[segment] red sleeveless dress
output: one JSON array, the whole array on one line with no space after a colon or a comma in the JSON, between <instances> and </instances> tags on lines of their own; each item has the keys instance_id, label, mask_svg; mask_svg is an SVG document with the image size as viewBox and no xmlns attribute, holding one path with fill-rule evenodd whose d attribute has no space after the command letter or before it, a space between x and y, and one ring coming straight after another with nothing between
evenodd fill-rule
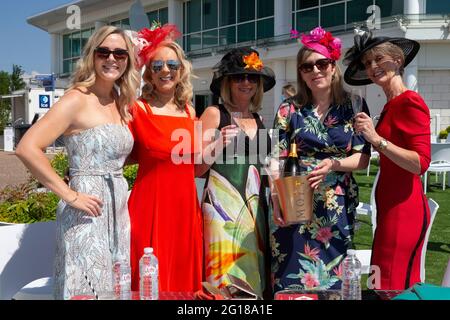
<instances>
[{"instance_id":1,"label":"red sleeveless dress","mask_svg":"<svg viewBox=\"0 0 450 320\"><path fill-rule=\"evenodd\" d=\"M146 113L137 103L133 107L133 120L129 122L129 127L134 137L134 147L131 156L138 161L139 167L136 180L128 202L131 226L131 247L132 291L139 291L139 260L143 254L144 247L152 247L159 261L159 291L176 291L191 292L201 289L203 254L203 232L201 212L196 193L193 156L194 145L193 141L194 123L186 106L187 117L178 117L154 114L145 100L140 100L145 104ZM172 132L178 129L182 130L177 132L189 133L190 140L183 140L171 141ZM187 163L177 164L172 161L172 152L186 156L192 160ZM182 141L188 141L185 149L180 151L176 147Z\"/></svg>"}]
</instances>

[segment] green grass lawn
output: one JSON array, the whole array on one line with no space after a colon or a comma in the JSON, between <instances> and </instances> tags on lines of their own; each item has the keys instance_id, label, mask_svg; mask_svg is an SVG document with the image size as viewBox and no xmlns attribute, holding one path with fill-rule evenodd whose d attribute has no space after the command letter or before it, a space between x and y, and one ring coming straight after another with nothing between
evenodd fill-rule
<instances>
[{"instance_id":1,"label":"green grass lawn","mask_svg":"<svg viewBox=\"0 0 450 320\"><path fill-rule=\"evenodd\" d=\"M426 271L426 282L431 284L440 285L450 256L450 187L446 187L445 191L442 190L442 182L439 180L436 184L434 172L428 176L428 187L426 196L434 200L440 205L434 221L429 239L425 265ZM366 177L366 170L355 172L354 175L358 183L360 191L360 201L369 203L370 195L373 183L378 167L377 161L372 161L371 165L370 176ZM359 224L359 228L355 233L355 244L357 249L371 249L372 243L372 235L370 218L366 216L358 215L357 220ZM361 280L365 288L367 276Z\"/></svg>"}]
</instances>

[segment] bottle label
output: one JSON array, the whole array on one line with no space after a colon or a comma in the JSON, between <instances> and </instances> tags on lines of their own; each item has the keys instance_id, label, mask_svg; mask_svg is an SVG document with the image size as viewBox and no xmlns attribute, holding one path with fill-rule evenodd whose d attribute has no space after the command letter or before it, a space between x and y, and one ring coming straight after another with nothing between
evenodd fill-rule
<instances>
[{"instance_id":1,"label":"bottle label","mask_svg":"<svg viewBox=\"0 0 450 320\"><path fill-rule=\"evenodd\" d=\"M157 268L155 266L151 265L144 265L143 268L143 274L144 276L148 276L153 275L157 273Z\"/></svg>"}]
</instances>

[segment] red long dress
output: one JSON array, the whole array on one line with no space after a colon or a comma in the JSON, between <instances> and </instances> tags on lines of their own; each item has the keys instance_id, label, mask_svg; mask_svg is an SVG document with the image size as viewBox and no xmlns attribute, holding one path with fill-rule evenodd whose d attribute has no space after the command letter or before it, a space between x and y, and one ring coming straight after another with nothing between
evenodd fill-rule
<instances>
[{"instance_id":1,"label":"red long dress","mask_svg":"<svg viewBox=\"0 0 450 320\"><path fill-rule=\"evenodd\" d=\"M159 262L159 290L174 292L192 292L201 289L203 254L203 232L201 212L196 192L193 160L189 164L175 164L171 159L172 152L179 141L171 141L171 136L174 130L183 129L193 137L194 123L186 106L187 117L178 117L153 114L151 109L145 101L141 100L144 104L147 112L136 104L133 109L133 120L128 124L135 140L132 157L138 161L139 167L136 180L130 196L128 204L131 226L131 253L132 287L133 292L139 290L139 261L145 247L153 247ZM192 160L193 139L187 145L192 148L185 153Z\"/></svg>"},{"instance_id":2,"label":"red long dress","mask_svg":"<svg viewBox=\"0 0 450 320\"><path fill-rule=\"evenodd\" d=\"M388 290L403 290L420 281L420 270L421 252L426 231L429 224L430 214L427 200L423 192L420 176L405 170L399 167L382 153L380 153L380 175L376 190L377 220L377 226L374 239L371 264L379 266L381 271L381 289ZM385 105L376 129L379 135L399 147L417 152L420 158L421 174L425 173L430 163L430 115L429 110L422 98L415 91L407 91L392 99Z\"/></svg>"}]
</instances>

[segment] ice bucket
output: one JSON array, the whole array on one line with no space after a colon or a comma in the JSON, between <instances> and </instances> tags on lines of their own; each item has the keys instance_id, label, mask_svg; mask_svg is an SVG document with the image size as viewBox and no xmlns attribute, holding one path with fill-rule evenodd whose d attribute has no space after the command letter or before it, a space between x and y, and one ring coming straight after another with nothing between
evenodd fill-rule
<instances>
[{"instance_id":1,"label":"ice bucket","mask_svg":"<svg viewBox=\"0 0 450 320\"><path fill-rule=\"evenodd\" d=\"M274 181L277 192L283 219L286 224L291 224L306 223L312 221L313 195L313 189L311 188L306 175L302 175L298 176L287 176L279 178Z\"/></svg>"}]
</instances>

